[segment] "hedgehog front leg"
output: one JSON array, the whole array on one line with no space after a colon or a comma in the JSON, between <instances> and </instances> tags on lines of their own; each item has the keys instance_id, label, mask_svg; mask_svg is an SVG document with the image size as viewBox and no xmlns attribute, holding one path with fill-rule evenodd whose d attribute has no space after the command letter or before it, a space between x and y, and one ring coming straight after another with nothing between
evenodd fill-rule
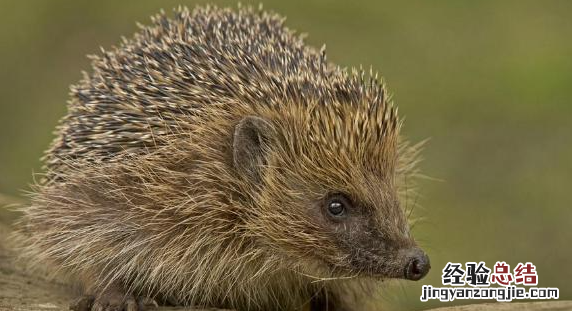
<instances>
[{"instance_id":1,"label":"hedgehog front leg","mask_svg":"<svg viewBox=\"0 0 572 311\"><path fill-rule=\"evenodd\" d=\"M343 305L341 297L337 294L335 292L323 289L318 293L311 299L310 306L310 311L352 311Z\"/></svg>"}]
</instances>

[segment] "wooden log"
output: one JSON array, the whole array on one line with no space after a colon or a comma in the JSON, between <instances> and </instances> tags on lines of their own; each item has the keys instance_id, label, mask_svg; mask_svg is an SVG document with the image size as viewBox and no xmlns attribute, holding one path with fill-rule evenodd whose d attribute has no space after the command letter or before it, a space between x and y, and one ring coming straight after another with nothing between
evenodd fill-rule
<instances>
[{"instance_id":1,"label":"wooden log","mask_svg":"<svg viewBox=\"0 0 572 311\"><path fill-rule=\"evenodd\" d=\"M572 311L572 301L542 301L540 302L531 302L489 303L474 304L468 305L448 307L433 309L430 311L518 311L557 311Z\"/></svg>"}]
</instances>

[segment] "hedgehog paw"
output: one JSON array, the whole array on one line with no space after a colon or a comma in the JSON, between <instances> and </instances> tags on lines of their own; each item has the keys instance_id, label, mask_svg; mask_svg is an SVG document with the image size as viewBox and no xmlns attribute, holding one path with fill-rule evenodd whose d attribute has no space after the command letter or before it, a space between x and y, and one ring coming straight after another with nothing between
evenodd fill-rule
<instances>
[{"instance_id":1,"label":"hedgehog paw","mask_svg":"<svg viewBox=\"0 0 572 311\"><path fill-rule=\"evenodd\" d=\"M135 303L136 309L132 307L131 308L126 308L126 311L150 311L155 310L159 307L158 306L157 302L153 299L148 297L140 297L132 300Z\"/></svg>"},{"instance_id":2,"label":"hedgehog paw","mask_svg":"<svg viewBox=\"0 0 572 311\"><path fill-rule=\"evenodd\" d=\"M107 293L96 299L91 295L83 296L75 300L70 306L70 310L75 311L147 311L156 310L158 306L154 299L146 297L125 296L118 293Z\"/></svg>"}]
</instances>

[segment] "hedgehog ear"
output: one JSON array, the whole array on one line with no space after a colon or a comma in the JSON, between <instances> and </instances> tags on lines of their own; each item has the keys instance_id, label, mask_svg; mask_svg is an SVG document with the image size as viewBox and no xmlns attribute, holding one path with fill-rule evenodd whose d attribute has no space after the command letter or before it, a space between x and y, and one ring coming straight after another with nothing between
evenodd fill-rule
<instances>
[{"instance_id":1,"label":"hedgehog ear","mask_svg":"<svg viewBox=\"0 0 572 311\"><path fill-rule=\"evenodd\" d=\"M246 116L235 126L233 145L233 165L240 175L244 175L253 182L258 183L261 181L262 169L267 163L267 153L274 131L273 126L267 121L262 118L254 116Z\"/></svg>"}]
</instances>

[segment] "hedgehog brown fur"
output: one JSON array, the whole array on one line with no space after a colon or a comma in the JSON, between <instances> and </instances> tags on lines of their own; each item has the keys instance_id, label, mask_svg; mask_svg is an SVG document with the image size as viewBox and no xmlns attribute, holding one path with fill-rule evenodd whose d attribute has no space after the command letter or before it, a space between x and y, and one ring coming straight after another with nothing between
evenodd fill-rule
<instances>
[{"instance_id":1,"label":"hedgehog brown fur","mask_svg":"<svg viewBox=\"0 0 572 311\"><path fill-rule=\"evenodd\" d=\"M87 294L95 295L94 309L114 307L107 293L116 290L124 299L115 303L129 305L134 297L152 297L180 304L235 308L239 310L295 310L308 303L316 310L362 310L351 297L365 297L365 289L386 278L421 278L430 265L409 234L407 218L398 198L404 176L415 171L417 147L410 147L398 137L401 124L382 83L355 70L349 72L327 62L324 49L319 52L306 46L301 38L283 26L284 20L276 15L243 7L235 10L206 7L193 10L178 9L173 19L161 14L153 18L153 24L100 56L93 56L93 72L73 87L67 115L60 124L58 136L45 158L46 176L36 187L31 206L26 208L22 231L27 237L26 251L40 262L46 262L85 286Z\"/></svg>"}]
</instances>

